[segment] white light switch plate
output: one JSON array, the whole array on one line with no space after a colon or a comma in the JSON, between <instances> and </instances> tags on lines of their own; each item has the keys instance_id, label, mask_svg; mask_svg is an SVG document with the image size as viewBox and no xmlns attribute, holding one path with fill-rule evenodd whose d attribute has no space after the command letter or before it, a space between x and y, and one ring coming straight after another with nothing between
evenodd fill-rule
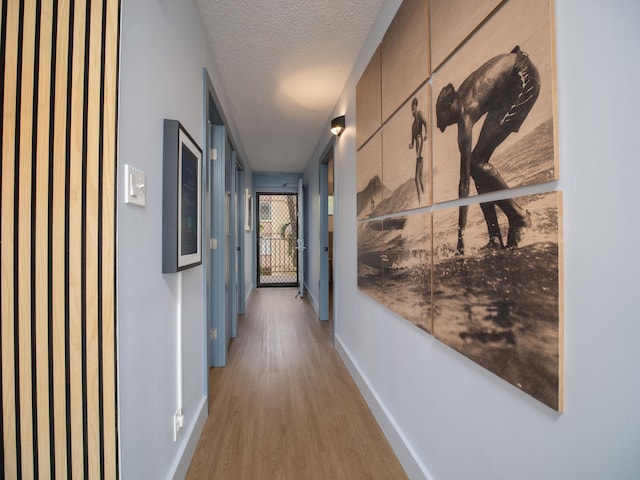
<instances>
[{"instance_id":1,"label":"white light switch plate","mask_svg":"<svg viewBox=\"0 0 640 480\"><path fill-rule=\"evenodd\" d=\"M124 165L125 185L125 203L128 203L145 207L146 203L146 177L145 173L126 164Z\"/></svg>"}]
</instances>

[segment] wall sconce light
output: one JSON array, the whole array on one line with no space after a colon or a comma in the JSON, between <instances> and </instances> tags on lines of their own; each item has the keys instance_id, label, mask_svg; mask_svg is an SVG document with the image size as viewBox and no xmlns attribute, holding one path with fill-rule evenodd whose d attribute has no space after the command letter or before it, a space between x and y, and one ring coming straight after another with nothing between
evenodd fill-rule
<instances>
[{"instance_id":1,"label":"wall sconce light","mask_svg":"<svg viewBox=\"0 0 640 480\"><path fill-rule=\"evenodd\" d=\"M343 115L333 119L331 122L331 133L335 135L336 136L340 136L344 130L345 128L345 116Z\"/></svg>"}]
</instances>

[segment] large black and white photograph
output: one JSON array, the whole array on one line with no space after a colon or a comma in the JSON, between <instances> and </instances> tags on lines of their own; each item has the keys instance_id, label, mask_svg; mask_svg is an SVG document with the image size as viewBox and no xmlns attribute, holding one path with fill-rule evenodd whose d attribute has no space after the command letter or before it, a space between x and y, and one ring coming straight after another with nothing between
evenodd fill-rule
<instances>
[{"instance_id":1,"label":"large black and white photograph","mask_svg":"<svg viewBox=\"0 0 640 480\"><path fill-rule=\"evenodd\" d=\"M552 14L548 0L511 0L501 7L491 19L476 32L464 46L439 69L433 80L434 109L432 113L437 129L433 129L433 196L435 203L526 185L547 182L558 178L555 118L554 58L552 36Z\"/></svg>"},{"instance_id":2,"label":"large black and white photograph","mask_svg":"<svg viewBox=\"0 0 640 480\"><path fill-rule=\"evenodd\" d=\"M357 153L356 183L357 185L357 216L358 220L375 217L374 212L385 196L384 187L382 181L382 133L378 131Z\"/></svg>"},{"instance_id":3,"label":"large black and white photograph","mask_svg":"<svg viewBox=\"0 0 640 480\"><path fill-rule=\"evenodd\" d=\"M425 85L408 100L384 126L382 132L383 172L382 181L386 195L374 214L376 216L405 211L431 205L431 149L430 145L431 137L429 133L430 91L429 85Z\"/></svg>"},{"instance_id":4,"label":"large black and white photograph","mask_svg":"<svg viewBox=\"0 0 640 480\"><path fill-rule=\"evenodd\" d=\"M458 248L458 211L455 207L433 211L434 337L553 409L562 412L562 216L560 191L507 199L524 211L529 221L528 226L519 231L518 247L502 248L492 242L490 229L485 219L485 211L494 210L502 237L509 236L509 220L495 207L505 200L469 205L465 236L465 249L462 255Z\"/></svg>"},{"instance_id":5,"label":"large black and white photograph","mask_svg":"<svg viewBox=\"0 0 640 480\"><path fill-rule=\"evenodd\" d=\"M382 120L383 124L430 76L430 28L428 0L404 0L398 10L383 38L381 48Z\"/></svg>"},{"instance_id":6,"label":"large black and white photograph","mask_svg":"<svg viewBox=\"0 0 640 480\"><path fill-rule=\"evenodd\" d=\"M386 307L430 334L432 330L432 301L431 250L432 246L431 229L431 215L428 211L404 216L386 218L382 220L362 222L358 223L358 289Z\"/></svg>"}]
</instances>

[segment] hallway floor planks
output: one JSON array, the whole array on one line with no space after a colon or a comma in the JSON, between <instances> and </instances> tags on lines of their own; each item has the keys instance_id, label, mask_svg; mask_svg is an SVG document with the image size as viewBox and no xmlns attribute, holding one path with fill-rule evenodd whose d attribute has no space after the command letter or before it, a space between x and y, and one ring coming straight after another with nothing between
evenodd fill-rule
<instances>
[{"instance_id":1,"label":"hallway floor planks","mask_svg":"<svg viewBox=\"0 0 640 480\"><path fill-rule=\"evenodd\" d=\"M231 342L227 366L209 371L209 415L187 475L188 480L219 479L404 479L406 475L334 348L328 322L320 322L307 300L295 299L297 289L285 288L254 290L245 316L239 318L238 337Z\"/></svg>"}]
</instances>

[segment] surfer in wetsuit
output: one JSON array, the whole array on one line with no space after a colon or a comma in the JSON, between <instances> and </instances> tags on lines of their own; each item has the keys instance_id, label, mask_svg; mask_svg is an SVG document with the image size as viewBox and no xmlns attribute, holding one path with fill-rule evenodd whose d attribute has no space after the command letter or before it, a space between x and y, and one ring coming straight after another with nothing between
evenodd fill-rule
<instances>
[{"instance_id":1,"label":"surfer in wetsuit","mask_svg":"<svg viewBox=\"0 0 640 480\"><path fill-rule=\"evenodd\" d=\"M416 157L415 180L418 197L418 201L420 204L420 193L424 193L423 178L423 161L422 150L424 141L427 139L427 124L422 111L417 109L418 101L417 97L412 99L412 114L414 118L412 125L412 140L409 149L413 149L415 143ZM424 138L422 133L424 129Z\"/></svg>"},{"instance_id":2,"label":"surfer in wetsuit","mask_svg":"<svg viewBox=\"0 0 640 480\"><path fill-rule=\"evenodd\" d=\"M519 130L538 97L540 86L539 72L526 53L517 46L508 54L503 54L492 58L467 77L456 92L451 83L443 88L438 97L436 105L437 126L443 133L447 126L458 123L458 143L461 156L459 190L459 198L468 197L470 176L473 178L478 194L509 188L499 173L488 161L495 150L511 133ZM488 247L504 248L496 213L496 204L508 217L509 227L506 248L517 247L524 227L528 225L528 214L511 199L480 203L488 229L489 237ZM464 253L463 233L466 223L468 206L459 206L459 212L457 249L460 254ZM487 114L475 146L472 151L472 130L475 123L485 114Z\"/></svg>"}]
</instances>

